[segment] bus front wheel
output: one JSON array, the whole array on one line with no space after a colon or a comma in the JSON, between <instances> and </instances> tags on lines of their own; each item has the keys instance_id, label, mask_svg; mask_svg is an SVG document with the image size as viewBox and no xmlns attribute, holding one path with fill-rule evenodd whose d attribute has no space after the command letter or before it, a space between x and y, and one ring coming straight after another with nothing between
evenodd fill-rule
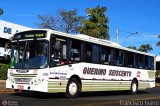
<instances>
[{"instance_id":1,"label":"bus front wheel","mask_svg":"<svg viewBox=\"0 0 160 106\"><path fill-rule=\"evenodd\" d=\"M138 91L138 84L136 80L133 80L131 84L130 93L133 95L137 93Z\"/></svg>"},{"instance_id":2,"label":"bus front wheel","mask_svg":"<svg viewBox=\"0 0 160 106\"><path fill-rule=\"evenodd\" d=\"M74 98L78 96L80 89L80 83L76 80L78 79L73 78L71 79L70 79L67 85L66 92L66 97L69 98Z\"/></svg>"}]
</instances>

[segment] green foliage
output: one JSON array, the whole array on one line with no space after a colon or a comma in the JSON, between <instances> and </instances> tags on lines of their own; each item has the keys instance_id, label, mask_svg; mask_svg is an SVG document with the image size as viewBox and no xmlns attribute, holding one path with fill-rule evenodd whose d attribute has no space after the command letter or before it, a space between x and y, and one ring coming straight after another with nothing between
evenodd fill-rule
<instances>
[{"instance_id":1,"label":"green foliage","mask_svg":"<svg viewBox=\"0 0 160 106\"><path fill-rule=\"evenodd\" d=\"M140 51L148 53L149 52L154 49L152 47L150 44L142 44L138 49L134 46L129 46L128 48Z\"/></svg>"},{"instance_id":2,"label":"green foliage","mask_svg":"<svg viewBox=\"0 0 160 106\"><path fill-rule=\"evenodd\" d=\"M128 48L132 49L137 50L136 46L129 46Z\"/></svg>"},{"instance_id":3,"label":"green foliage","mask_svg":"<svg viewBox=\"0 0 160 106\"><path fill-rule=\"evenodd\" d=\"M86 11L89 17L89 19L84 19L82 22L83 26L79 28L80 33L81 33L91 36L99 38L107 39L111 39L110 38L108 31L109 33L109 27L108 25L109 21L108 17L105 16L105 12L107 11L107 7L103 7L97 6L96 7L92 9L88 8L87 7Z\"/></svg>"},{"instance_id":4,"label":"green foliage","mask_svg":"<svg viewBox=\"0 0 160 106\"><path fill-rule=\"evenodd\" d=\"M156 71L156 76L160 76L160 71L158 71L160 70Z\"/></svg>"},{"instance_id":5,"label":"green foliage","mask_svg":"<svg viewBox=\"0 0 160 106\"><path fill-rule=\"evenodd\" d=\"M51 15L47 15L41 16L43 15L38 15L38 19L41 21L37 24L39 26L37 27L44 28L54 29L56 30L68 33L78 33L78 27L81 26L81 22L83 18L84 20L84 17L80 16L77 15L77 11L78 13L77 9L76 9L69 11L67 11L62 9L56 12L59 14L56 16Z\"/></svg>"},{"instance_id":6,"label":"green foliage","mask_svg":"<svg viewBox=\"0 0 160 106\"><path fill-rule=\"evenodd\" d=\"M0 64L0 80L6 80L7 78L7 71L9 67L7 64Z\"/></svg>"},{"instance_id":7,"label":"green foliage","mask_svg":"<svg viewBox=\"0 0 160 106\"><path fill-rule=\"evenodd\" d=\"M63 28L64 32L69 33L78 33L77 30L78 32L77 28L81 25L81 21L85 18L81 16L77 16L77 10L76 9L74 10L69 11L63 10L59 10L59 16L60 14L59 19L62 19L60 20L61 22L60 21L61 25L62 26L64 27L64 30Z\"/></svg>"},{"instance_id":8,"label":"green foliage","mask_svg":"<svg viewBox=\"0 0 160 106\"><path fill-rule=\"evenodd\" d=\"M154 49L152 47L150 44L142 44L138 50L144 52L148 53L149 52Z\"/></svg>"}]
</instances>

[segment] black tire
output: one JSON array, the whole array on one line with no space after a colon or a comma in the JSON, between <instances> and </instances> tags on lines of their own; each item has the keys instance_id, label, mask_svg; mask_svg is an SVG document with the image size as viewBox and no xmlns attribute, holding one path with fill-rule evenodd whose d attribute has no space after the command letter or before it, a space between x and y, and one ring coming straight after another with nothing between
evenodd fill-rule
<instances>
[{"instance_id":1,"label":"black tire","mask_svg":"<svg viewBox=\"0 0 160 106\"><path fill-rule=\"evenodd\" d=\"M73 78L71 79L70 79L67 85L66 92L66 97L69 98L74 98L78 97L80 89L80 84L77 79ZM72 91L71 92L71 90L72 90Z\"/></svg>"},{"instance_id":2,"label":"black tire","mask_svg":"<svg viewBox=\"0 0 160 106\"><path fill-rule=\"evenodd\" d=\"M130 93L133 95L137 94L138 90L138 84L136 80L133 80L131 84Z\"/></svg>"}]
</instances>

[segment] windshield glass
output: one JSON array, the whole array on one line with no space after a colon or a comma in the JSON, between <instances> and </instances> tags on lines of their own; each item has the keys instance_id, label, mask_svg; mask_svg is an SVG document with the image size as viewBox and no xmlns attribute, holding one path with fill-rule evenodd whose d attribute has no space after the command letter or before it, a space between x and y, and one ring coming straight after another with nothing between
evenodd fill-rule
<instances>
[{"instance_id":1,"label":"windshield glass","mask_svg":"<svg viewBox=\"0 0 160 106\"><path fill-rule=\"evenodd\" d=\"M11 62L10 64L11 68L22 69L30 69L43 68L47 67L48 55L48 42L45 40L27 40L29 41L24 41L12 42L11 51Z\"/></svg>"}]
</instances>

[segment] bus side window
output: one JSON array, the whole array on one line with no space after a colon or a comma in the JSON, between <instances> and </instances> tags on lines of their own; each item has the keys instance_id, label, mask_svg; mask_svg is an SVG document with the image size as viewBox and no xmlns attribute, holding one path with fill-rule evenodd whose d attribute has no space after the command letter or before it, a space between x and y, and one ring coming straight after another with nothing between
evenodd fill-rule
<instances>
[{"instance_id":1,"label":"bus side window","mask_svg":"<svg viewBox=\"0 0 160 106\"><path fill-rule=\"evenodd\" d=\"M101 63L104 64L111 64L111 57L112 59L111 52L111 48L102 46L101 49Z\"/></svg>"},{"instance_id":2,"label":"bus side window","mask_svg":"<svg viewBox=\"0 0 160 106\"><path fill-rule=\"evenodd\" d=\"M81 61L81 53L82 53L81 49L82 51L81 46L81 42L77 40L71 40L70 43L71 50L70 51L70 61L69 59L70 63L78 62Z\"/></svg>"},{"instance_id":3,"label":"bus side window","mask_svg":"<svg viewBox=\"0 0 160 106\"><path fill-rule=\"evenodd\" d=\"M138 68L139 67L138 64L138 55L134 53L134 61L133 65L134 63L134 68Z\"/></svg>"},{"instance_id":4,"label":"bus side window","mask_svg":"<svg viewBox=\"0 0 160 106\"><path fill-rule=\"evenodd\" d=\"M84 52L85 56L85 61L91 63L92 63L92 45L91 44L86 42L85 45L85 54Z\"/></svg>"},{"instance_id":5,"label":"bus side window","mask_svg":"<svg viewBox=\"0 0 160 106\"><path fill-rule=\"evenodd\" d=\"M138 57L138 63L139 67L137 68L143 69L144 67L144 56L139 54Z\"/></svg>"},{"instance_id":6,"label":"bus side window","mask_svg":"<svg viewBox=\"0 0 160 106\"><path fill-rule=\"evenodd\" d=\"M115 56L114 60L115 58L114 62L115 60L115 65L122 66L123 66L124 60L124 52L120 50L116 49L115 48L115 53L114 58Z\"/></svg>"},{"instance_id":7,"label":"bus side window","mask_svg":"<svg viewBox=\"0 0 160 106\"><path fill-rule=\"evenodd\" d=\"M145 68L144 66L145 69L149 69L148 63L149 61L148 60L148 56L145 56L144 59L144 64Z\"/></svg>"},{"instance_id":8,"label":"bus side window","mask_svg":"<svg viewBox=\"0 0 160 106\"><path fill-rule=\"evenodd\" d=\"M66 58L67 54L66 56L67 49L66 51L67 45L66 47L67 41L65 38L53 37L51 38L50 49L50 65L53 66L62 65L67 63L67 56Z\"/></svg>"},{"instance_id":9,"label":"bus side window","mask_svg":"<svg viewBox=\"0 0 160 106\"><path fill-rule=\"evenodd\" d=\"M126 62L125 60L125 66L128 67L133 67L134 59L134 54L130 52L126 52L125 54L125 58Z\"/></svg>"},{"instance_id":10,"label":"bus side window","mask_svg":"<svg viewBox=\"0 0 160 106\"><path fill-rule=\"evenodd\" d=\"M154 69L154 58L150 56L145 56L145 69L152 70Z\"/></svg>"},{"instance_id":11,"label":"bus side window","mask_svg":"<svg viewBox=\"0 0 160 106\"><path fill-rule=\"evenodd\" d=\"M100 64L99 63L99 45L94 45L93 43L92 48L92 63Z\"/></svg>"},{"instance_id":12,"label":"bus side window","mask_svg":"<svg viewBox=\"0 0 160 106\"><path fill-rule=\"evenodd\" d=\"M151 61L150 59L151 63L151 70L154 70L155 69L154 58L155 57L150 57Z\"/></svg>"}]
</instances>

